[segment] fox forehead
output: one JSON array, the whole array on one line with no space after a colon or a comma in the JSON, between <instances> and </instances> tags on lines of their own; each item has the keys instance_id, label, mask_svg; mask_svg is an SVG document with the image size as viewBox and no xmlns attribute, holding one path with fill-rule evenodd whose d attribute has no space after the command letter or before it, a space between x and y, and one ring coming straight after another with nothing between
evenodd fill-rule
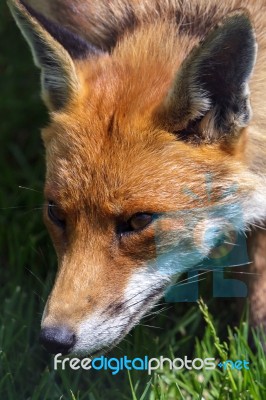
<instances>
[{"instance_id":1,"label":"fox forehead","mask_svg":"<svg viewBox=\"0 0 266 400\"><path fill-rule=\"evenodd\" d=\"M66 209L87 206L100 208L102 214L132 214L139 211L161 212L190 207L194 207L193 199L188 197L184 189L188 188L204 199L206 192L204 187L205 173L211 173L219 180L229 175L233 168L228 161L228 157L214 145L207 148L193 147L177 140L172 134L147 126L143 129L144 123L140 121L141 129L136 122L127 124L126 119L119 123L113 122L112 132L108 131L108 121L101 120L99 115L91 116L87 113L80 116L62 113L56 116L50 126L44 130L43 137L46 147L47 169L46 196L54 198ZM215 187L212 194L215 195Z\"/></svg>"},{"instance_id":2,"label":"fox forehead","mask_svg":"<svg viewBox=\"0 0 266 400\"><path fill-rule=\"evenodd\" d=\"M124 129L121 135L108 136L107 127L102 126L100 129L89 122L89 126L61 125L53 124L44 131L43 137L50 135L51 130L54 136L46 143L47 175L46 191L51 193L62 203L71 195L75 203L80 203L93 205L93 201L100 205L107 207L107 203L113 204L113 208L117 207L119 212L121 201L129 203L132 199L136 204L138 195L144 196L149 194L151 198L158 195L161 190L161 180L166 177L166 162L170 171L176 167L178 160L177 153L175 163L168 158L173 150L173 139L167 136L165 141L157 133L149 132L141 134L135 130L126 134Z\"/></svg>"},{"instance_id":3,"label":"fox forehead","mask_svg":"<svg viewBox=\"0 0 266 400\"><path fill-rule=\"evenodd\" d=\"M224 177L230 174L235 168L218 144L194 147L176 139L175 135L161 128L154 119L154 112L168 91L183 56L177 56L176 33L168 38L166 49L155 53L156 43L153 27L147 34L145 46L138 46L138 34L126 38L111 55L105 54L91 60L78 61L76 65L81 85L78 95L68 103L64 109L53 113L51 124L42 132L46 150L47 170L46 197L54 198L66 209L80 208L87 205L99 209L101 213L131 215L139 211L147 211L156 212L180 209L194 206L193 200L184 194L184 188L195 189L202 199L207 195L204 186L205 173L212 173L214 178ZM186 38L182 36L180 44L180 53L185 50ZM129 47L135 50L130 57Z\"/></svg>"}]
</instances>

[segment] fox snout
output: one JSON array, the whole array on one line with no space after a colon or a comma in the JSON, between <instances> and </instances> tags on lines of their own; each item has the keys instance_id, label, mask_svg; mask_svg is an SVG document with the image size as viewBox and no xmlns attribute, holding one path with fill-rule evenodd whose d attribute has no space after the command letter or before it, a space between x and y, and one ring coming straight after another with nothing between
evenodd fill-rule
<instances>
[{"instance_id":1,"label":"fox snout","mask_svg":"<svg viewBox=\"0 0 266 400\"><path fill-rule=\"evenodd\" d=\"M144 262L142 266L135 264L135 270L130 269L133 264L125 260L119 263L116 259L116 266L110 258L101 264L99 262L76 263L72 260L70 264L61 263L54 287L47 302L43 315L41 327L40 341L49 352L66 354L71 353L92 354L109 349L123 337L139 320L156 301L161 297L166 286L169 282L169 276L161 274L153 265Z\"/></svg>"},{"instance_id":2,"label":"fox snout","mask_svg":"<svg viewBox=\"0 0 266 400\"><path fill-rule=\"evenodd\" d=\"M63 326L58 325L53 327L47 327L42 329L40 335L40 343L45 347L47 351L53 354L57 354L59 353L64 354L68 354L74 346L76 342L76 336L74 332L70 328Z\"/></svg>"}]
</instances>

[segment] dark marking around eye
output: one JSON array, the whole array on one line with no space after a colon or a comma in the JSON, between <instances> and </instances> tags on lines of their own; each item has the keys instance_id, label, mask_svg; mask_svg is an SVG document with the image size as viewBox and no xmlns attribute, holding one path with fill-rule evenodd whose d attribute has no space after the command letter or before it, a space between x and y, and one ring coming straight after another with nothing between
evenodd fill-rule
<instances>
[{"instance_id":1,"label":"dark marking around eye","mask_svg":"<svg viewBox=\"0 0 266 400\"><path fill-rule=\"evenodd\" d=\"M123 220L118 222L116 228L116 233L120 236L126 235L132 233L136 233L141 231L151 224L156 217L158 215L156 214L142 212L134 214L129 220L123 221Z\"/></svg>"},{"instance_id":2,"label":"dark marking around eye","mask_svg":"<svg viewBox=\"0 0 266 400\"><path fill-rule=\"evenodd\" d=\"M47 209L48 216L53 223L62 229L65 229L66 223L65 221L60 214L60 211L58 207L53 201L49 201L48 204L48 211Z\"/></svg>"}]
</instances>

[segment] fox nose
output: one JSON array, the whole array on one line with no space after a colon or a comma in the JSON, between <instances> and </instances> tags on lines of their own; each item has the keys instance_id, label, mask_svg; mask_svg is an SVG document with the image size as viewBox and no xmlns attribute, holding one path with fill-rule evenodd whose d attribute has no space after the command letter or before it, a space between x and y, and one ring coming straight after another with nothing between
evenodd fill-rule
<instances>
[{"instance_id":1,"label":"fox nose","mask_svg":"<svg viewBox=\"0 0 266 400\"><path fill-rule=\"evenodd\" d=\"M56 354L61 353L64 355L69 353L74 346L76 342L76 336L70 328L63 326L59 326L55 327L46 327L42 328L40 335L40 342L46 349L49 353Z\"/></svg>"}]
</instances>

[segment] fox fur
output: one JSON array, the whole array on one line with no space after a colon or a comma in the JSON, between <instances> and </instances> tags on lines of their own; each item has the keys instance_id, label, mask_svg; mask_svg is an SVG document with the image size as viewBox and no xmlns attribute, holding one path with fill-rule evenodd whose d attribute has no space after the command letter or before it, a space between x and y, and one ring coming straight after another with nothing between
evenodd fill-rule
<instances>
[{"instance_id":1,"label":"fox fur","mask_svg":"<svg viewBox=\"0 0 266 400\"><path fill-rule=\"evenodd\" d=\"M55 284L44 311L42 327L67 326L75 333L76 341L70 351L94 353L117 343L155 302L174 279L200 262L194 243L201 248L202 259L216 246L215 232L204 245L204 234L210 228L226 229L227 221L238 231L250 232L250 252L253 262L251 269L262 276L252 281L250 300L254 323L266 325L264 302L266 291L266 237L263 226L266 216L266 0L233 0L229 2L218 0L100 0L78 0L30 1L8 0L12 13L32 49L35 63L42 71L42 96L50 112L50 123L42 132L46 153L47 171L45 189L45 200L56 206L56 219L65 222L64 230L53 222L45 207L44 218L57 252L59 266ZM144 229L128 234L117 234L117 225L140 213L147 213L158 217ZM184 225L183 220L171 216L188 210L192 228ZM206 190L206 175L212 178L211 197ZM225 209L224 213L209 211L217 208ZM239 207L230 207L231 202Z\"/></svg>"}]
</instances>

